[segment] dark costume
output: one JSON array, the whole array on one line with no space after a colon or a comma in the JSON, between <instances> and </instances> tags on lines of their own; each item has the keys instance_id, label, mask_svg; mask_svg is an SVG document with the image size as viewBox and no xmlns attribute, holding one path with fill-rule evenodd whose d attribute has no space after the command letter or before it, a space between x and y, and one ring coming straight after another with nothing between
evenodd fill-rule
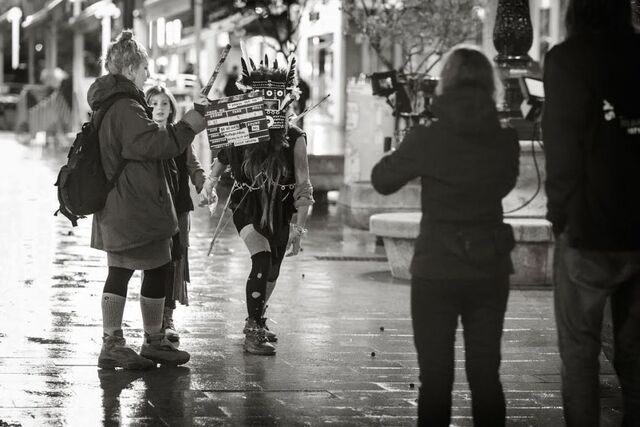
<instances>
[{"instance_id":1,"label":"dark costume","mask_svg":"<svg viewBox=\"0 0 640 427\"><path fill-rule=\"evenodd\" d=\"M260 179L254 183L255 177L248 177L242 170L242 164L245 154L246 146L226 148L220 151L218 155L218 160L225 165L230 165L235 183L231 197L230 207L234 212L233 218L237 231L240 232L246 225L253 224L256 230L266 238L271 243L272 249L283 248L287 245L289 234L289 224L296 209L294 205L295 176L293 155L296 142L300 137L306 138L306 134L299 128L294 126L287 129L287 146L283 146L281 150L287 170L287 175L281 177L276 186L267 184L264 178ZM269 214L272 227L261 225L261 219L266 208Z\"/></svg>"},{"instance_id":2,"label":"dark costume","mask_svg":"<svg viewBox=\"0 0 640 427\"><path fill-rule=\"evenodd\" d=\"M554 295L559 348L562 362L562 383L565 420L569 426L598 426L600 417L599 382L599 356L601 349L601 329L606 301L611 300L615 356L613 362L622 388L624 400L624 425L640 425L640 206L638 172L640 161L640 54L640 35L617 36L595 33L570 36L546 55L544 77L546 100L542 124L546 156L548 208L547 218L552 222L556 240L554 259Z\"/></svg>"},{"instance_id":3,"label":"dark costume","mask_svg":"<svg viewBox=\"0 0 640 427\"><path fill-rule=\"evenodd\" d=\"M275 353L275 348L271 343L277 340L274 334L267 329L264 313L268 299L272 292L288 245L292 247L292 254L297 254L300 249L300 242L306 230L299 224L289 224L298 207L307 207L313 204L312 188L308 178L308 170L304 178L306 162L296 165L297 153L301 155L307 150L295 149L297 144L306 143L306 137L300 128L288 126L288 111L299 95L294 57L287 68L279 68L276 60L271 68L267 56L258 66L250 59L251 72L247 63L242 59L242 78L236 85L243 91L260 91L269 130L269 141L221 149L217 158L221 164L230 165L234 182L229 201L237 231L249 250L252 261L252 268L247 281L246 296L248 316L245 326L245 350L254 354L270 355Z\"/></svg>"},{"instance_id":4,"label":"dark costume","mask_svg":"<svg viewBox=\"0 0 640 427\"><path fill-rule=\"evenodd\" d=\"M500 127L494 102L489 94L473 86L464 86L437 97L432 108L437 120L428 127L416 126L405 138L396 151L382 159L373 169L371 180L375 189L382 194L394 193L413 178L422 177L422 221L411 266L412 279L411 310L421 381L418 409L420 425L449 425L451 412L451 394L454 376L454 342L459 316L464 326L467 376L472 395L473 418L476 425L497 426L505 424L505 400L499 376L501 334L509 290L509 275L512 269L510 254L514 241L511 227L503 223L501 200L515 185L518 169L519 144L515 130Z\"/></svg>"}]
</instances>

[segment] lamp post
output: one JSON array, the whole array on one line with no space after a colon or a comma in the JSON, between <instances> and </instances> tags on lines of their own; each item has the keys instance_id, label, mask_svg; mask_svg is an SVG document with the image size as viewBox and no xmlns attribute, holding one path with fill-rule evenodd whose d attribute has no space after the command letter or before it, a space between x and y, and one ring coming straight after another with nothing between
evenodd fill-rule
<instances>
[{"instance_id":1,"label":"lamp post","mask_svg":"<svg viewBox=\"0 0 640 427\"><path fill-rule=\"evenodd\" d=\"M529 0L498 0L495 24L493 34L493 42L498 54L495 58L505 90L504 99L501 108L507 118L521 118L519 106L522 101L518 77L527 74L533 60L529 57L528 52L532 45L533 39L533 32L529 7Z\"/></svg>"},{"instance_id":2,"label":"lamp post","mask_svg":"<svg viewBox=\"0 0 640 427\"><path fill-rule=\"evenodd\" d=\"M117 19L120 15L120 9L110 2L101 6L94 14L96 18L101 20L101 54L103 59L106 57L108 46L111 40L111 33L112 29L111 20L112 18ZM106 71L103 66L102 73L105 75Z\"/></svg>"},{"instance_id":3,"label":"lamp post","mask_svg":"<svg viewBox=\"0 0 640 427\"><path fill-rule=\"evenodd\" d=\"M11 61L12 69L17 69L19 65L19 57L20 43L19 38L20 24L20 20L22 17L22 11L19 7L14 7L7 12L7 19L11 22L12 26L12 57Z\"/></svg>"}]
</instances>

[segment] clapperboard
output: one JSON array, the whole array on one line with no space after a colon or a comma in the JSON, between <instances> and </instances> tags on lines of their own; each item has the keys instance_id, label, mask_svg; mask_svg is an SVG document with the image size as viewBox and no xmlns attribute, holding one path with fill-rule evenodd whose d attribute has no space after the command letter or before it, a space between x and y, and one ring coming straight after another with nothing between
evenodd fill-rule
<instances>
[{"instance_id":1,"label":"clapperboard","mask_svg":"<svg viewBox=\"0 0 640 427\"><path fill-rule=\"evenodd\" d=\"M232 146L239 146L269 141L269 133L264 104L264 100L260 91L252 91L247 93L218 99L211 101L204 116L207 121L207 134L211 150Z\"/></svg>"}]
</instances>

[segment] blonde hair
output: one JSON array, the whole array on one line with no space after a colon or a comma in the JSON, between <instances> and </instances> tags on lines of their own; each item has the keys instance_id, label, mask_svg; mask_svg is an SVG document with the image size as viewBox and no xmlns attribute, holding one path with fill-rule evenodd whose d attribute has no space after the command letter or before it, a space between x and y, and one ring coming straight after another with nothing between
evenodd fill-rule
<instances>
[{"instance_id":1,"label":"blonde hair","mask_svg":"<svg viewBox=\"0 0 640 427\"><path fill-rule=\"evenodd\" d=\"M463 86L472 86L480 88L495 99L501 88L491 62L482 52L473 47L464 46L452 49L447 55L436 90L438 96L450 90Z\"/></svg>"},{"instance_id":2,"label":"blonde hair","mask_svg":"<svg viewBox=\"0 0 640 427\"><path fill-rule=\"evenodd\" d=\"M145 100L149 105L152 97L158 95L164 95L168 98L171 110L169 115L167 119L167 124L173 124L175 120L177 112L177 103L175 98L171 92L164 86L157 85L151 87L146 91L145 96Z\"/></svg>"},{"instance_id":3,"label":"blonde hair","mask_svg":"<svg viewBox=\"0 0 640 427\"><path fill-rule=\"evenodd\" d=\"M144 46L133 38L133 31L124 29L114 42L110 43L107 50L106 56L103 60L106 70L111 74L122 74L123 70L129 67L137 68L142 62L148 61L149 56Z\"/></svg>"}]
</instances>

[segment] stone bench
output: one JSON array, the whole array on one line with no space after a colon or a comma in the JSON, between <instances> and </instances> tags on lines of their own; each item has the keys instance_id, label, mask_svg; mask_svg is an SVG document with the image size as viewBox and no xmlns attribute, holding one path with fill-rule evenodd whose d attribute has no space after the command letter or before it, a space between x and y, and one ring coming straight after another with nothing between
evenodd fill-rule
<instances>
[{"instance_id":1,"label":"stone bench","mask_svg":"<svg viewBox=\"0 0 640 427\"><path fill-rule=\"evenodd\" d=\"M509 217L504 220L513 226L516 242L516 246L512 253L515 272L510 278L513 285L550 285L552 277L552 261L553 253L552 248L553 236L550 223L546 219ZM370 232L383 239L392 275L397 278L410 279L409 267L414 250L414 244L420 230L420 222L422 214L418 212L400 212L375 214L370 217Z\"/></svg>"}]
</instances>

